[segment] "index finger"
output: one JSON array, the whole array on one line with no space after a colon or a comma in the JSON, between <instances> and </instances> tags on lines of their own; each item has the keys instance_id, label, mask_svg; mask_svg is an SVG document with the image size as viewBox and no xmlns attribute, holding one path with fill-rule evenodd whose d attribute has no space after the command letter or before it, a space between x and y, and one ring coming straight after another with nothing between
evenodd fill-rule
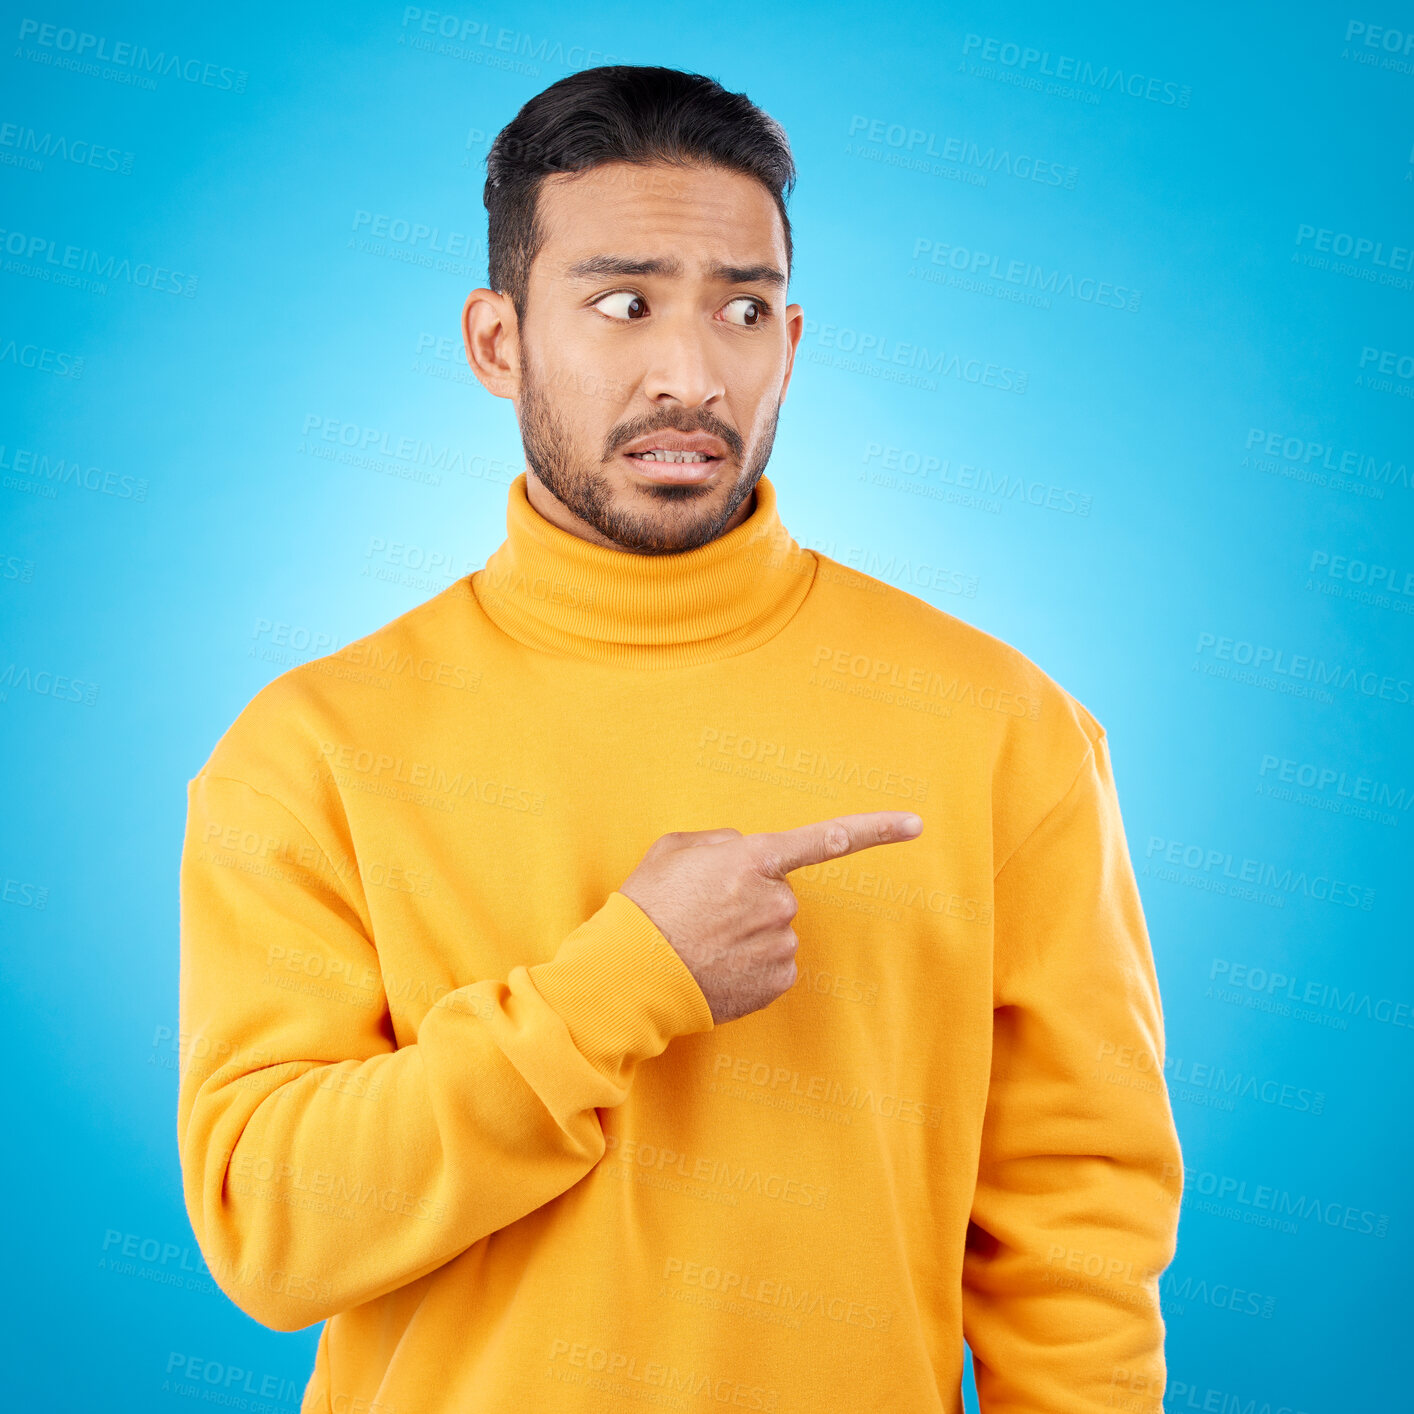
<instances>
[{"instance_id":1,"label":"index finger","mask_svg":"<svg viewBox=\"0 0 1414 1414\"><path fill-rule=\"evenodd\" d=\"M756 858L759 872L781 879L792 870L883 844L915 838L922 830L922 821L915 813L898 811L878 811L844 815L782 831L760 833L746 837Z\"/></svg>"}]
</instances>

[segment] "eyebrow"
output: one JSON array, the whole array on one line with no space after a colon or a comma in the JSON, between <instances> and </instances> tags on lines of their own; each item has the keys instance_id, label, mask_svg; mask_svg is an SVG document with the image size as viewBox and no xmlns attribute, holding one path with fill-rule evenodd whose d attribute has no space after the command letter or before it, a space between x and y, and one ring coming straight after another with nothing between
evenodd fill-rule
<instances>
[{"instance_id":1,"label":"eyebrow","mask_svg":"<svg viewBox=\"0 0 1414 1414\"><path fill-rule=\"evenodd\" d=\"M683 273L682 263L675 258L654 258L642 259L602 254L578 261L567 269L565 277L572 281L585 281L607 277L657 276L676 277ZM713 281L730 284L762 283L782 288L786 286L786 278L779 269L770 264L730 265L717 263L706 267L705 274Z\"/></svg>"}]
</instances>

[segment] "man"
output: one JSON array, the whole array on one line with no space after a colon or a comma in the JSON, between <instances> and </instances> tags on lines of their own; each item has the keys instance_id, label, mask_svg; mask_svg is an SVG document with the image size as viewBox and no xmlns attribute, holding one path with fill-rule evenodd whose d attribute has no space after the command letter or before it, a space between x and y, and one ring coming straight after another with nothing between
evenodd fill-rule
<instances>
[{"instance_id":1,"label":"man","mask_svg":"<svg viewBox=\"0 0 1414 1414\"><path fill-rule=\"evenodd\" d=\"M508 489L507 538L482 568L341 652L286 672L256 695L191 782L182 878L180 1147L189 1217L215 1278L242 1310L279 1331L325 1321L303 1410L397 1414L727 1406L773 1411L960 1410L965 1335L984 1411L1159 1408L1165 1378L1157 1278L1174 1254L1183 1167L1164 1082L1161 1002L1101 725L1018 651L932 606L795 543L764 473L803 325L789 303L791 158L783 132L748 100L699 75L618 65L574 74L527 102L488 154L489 284L465 302L466 353L482 384L515 404L529 468Z\"/></svg>"}]
</instances>

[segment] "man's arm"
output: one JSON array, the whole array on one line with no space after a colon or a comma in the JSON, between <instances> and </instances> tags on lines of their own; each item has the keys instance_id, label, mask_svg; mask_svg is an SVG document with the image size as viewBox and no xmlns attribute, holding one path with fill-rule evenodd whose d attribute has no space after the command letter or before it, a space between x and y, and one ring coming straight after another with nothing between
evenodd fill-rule
<instances>
[{"instance_id":1,"label":"man's arm","mask_svg":"<svg viewBox=\"0 0 1414 1414\"><path fill-rule=\"evenodd\" d=\"M466 984L440 998L422 1020L416 1044L395 1046L378 952L351 890L308 829L279 801L240 781L203 773L191 781L181 876L180 1080L178 1134L186 1206L196 1237L218 1284L248 1315L277 1330L296 1330L415 1280L570 1188L601 1159L606 1143L596 1110L625 1100L637 1062L660 1054L675 1035L712 1029L712 1011L689 970L640 907L617 891L544 962Z\"/></svg>"},{"instance_id":2,"label":"man's arm","mask_svg":"<svg viewBox=\"0 0 1414 1414\"><path fill-rule=\"evenodd\" d=\"M995 882L994 1049L978 1176L964 1260L964 1324L983 1414L1075 1414L1112 1409L1114 1384L1153 1391L1156 1410L1165 1372L1158 1278L1175 1253L1183 1163L1163 1075L1164 1032L1152 954L1122 825L1105 733L1101 730L1065 795L1003 863Z\"/></svg>"}]
</instances>

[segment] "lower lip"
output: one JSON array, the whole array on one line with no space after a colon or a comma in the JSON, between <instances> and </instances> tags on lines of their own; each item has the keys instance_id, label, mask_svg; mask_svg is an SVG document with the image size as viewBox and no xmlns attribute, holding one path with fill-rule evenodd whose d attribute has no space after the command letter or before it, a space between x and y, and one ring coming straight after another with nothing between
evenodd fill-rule
<instances>
[{"instance_id":1,"label":"lower lip","mask_svg":"<svg viewBox=\"0 0 1414 1414\"><path fill-rule=\"evenodd\" d=\"M637 473L653 481L665 484L695 484L704 482L713 476L723 459L718 458L703 462L665 462L648 460L626 455L624 459L629 462Z\"/></svg>"}]
</instances>

